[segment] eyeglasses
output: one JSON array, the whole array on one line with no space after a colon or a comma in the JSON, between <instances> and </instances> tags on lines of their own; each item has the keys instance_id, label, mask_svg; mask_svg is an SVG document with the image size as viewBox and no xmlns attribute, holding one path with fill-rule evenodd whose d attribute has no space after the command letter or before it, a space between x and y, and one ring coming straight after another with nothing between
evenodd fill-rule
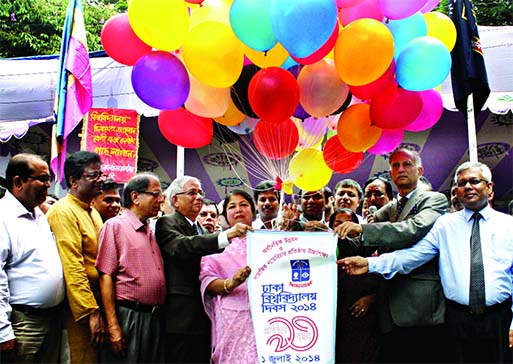
<instances>
[{"instance_id":1,"label":"eyeglasses","mask_svg":"<svg viewBox=\"0 0 513 364\"><path fill-rule=\"evenodd\" d=\"M40 182L45 183L49 182L51 180L51 176L49 175L40 175L38 176L27 176L27 178L28 178L40 181Z\"/></svg>"},{"instance_id":2,"label":"eyeglasses","mask_svg":"<svg viewBox=\"0 0 513 364\"><path fill-rule=\"evenodd\" d=\"M217 213L213 212L201 211L199 214L200 217L207 218L205 217L209 216L214 219L218 218L217 217Z\"/></svg>"},{"instance_id":3,"label":"eyeglasses","mask_svg":"<svg viewBox=\"0 0 513 364\"><path fill-rule=\"evenodd\" d=\"M370 191L366 192L365 197L367 198L371 198L372 196L373 195L379 198L380 197L384 196L384 193L378 190L374 191Z\"/></svg>"},{"instance_id":4,"label":"eyeglasses","mask_svg":"<svg viewBox=\"0 0 513 364\"><path fill-rule=\"evenodd\" d=\"M83 173L83 175L92 180L95 180L100 178L106 175L101 171L94 171L96 172Z\"/></svg>"},{"instance_id":5,"label":"eyeglasses","mask_svg":"<svg viewBox=\"0 0 513 364\"><path fill-rule=\"evenodd\" d=\"M159 198L163 196L162 192L160 191L136 191L140 193L152 195L155 198Z\"/></svg>"},{"instance_id":6,"label":"eyeglasses","mask_svg":"<svg viewBox=\"0 0 513 364\"><path fill-rule=\"evenodd\" d=\"M176 193L175 196L182 195L186 195L191 197L195 197L197 195L201 195L199 196L203 197L205 196L205 192L201 190L186 190L188 191L180 192Z\"/></svg>"},{"instance_id":7,"label":"eyeglasses","mask_svg":"<svg viewBox=\"0 0 513 364\"><path fill-rule=\"evenodd\" d=\"M475 186L481 183L482 182L488 183L489 182L483 179L473 178L474 179L466 180L461 180L457 181L456 185L461 188L466 186L468 182L470 185Z\"/></svg>"}]
</instances>

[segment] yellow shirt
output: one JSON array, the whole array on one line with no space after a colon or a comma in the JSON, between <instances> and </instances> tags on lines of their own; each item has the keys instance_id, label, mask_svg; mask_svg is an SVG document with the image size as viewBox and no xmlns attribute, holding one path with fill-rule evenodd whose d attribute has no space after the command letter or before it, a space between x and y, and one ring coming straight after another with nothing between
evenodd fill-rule
<instances>
[{"instance_id":1,"label":"yellow shirt","mask_svg":"<svg viewBox=\"0 0 513 364\"><path fill-rule=\"evenodd\" d=\"M96 301L100 299L99 292L99 277L95 265L98 246L98 234L103 224L100 214L88 204L68 193L64 198L58 201L51 207L46 216L56 238L57 244L63 267L68 300L75 322L87 316L100 307Z\"/></svg>"}]
</instances>

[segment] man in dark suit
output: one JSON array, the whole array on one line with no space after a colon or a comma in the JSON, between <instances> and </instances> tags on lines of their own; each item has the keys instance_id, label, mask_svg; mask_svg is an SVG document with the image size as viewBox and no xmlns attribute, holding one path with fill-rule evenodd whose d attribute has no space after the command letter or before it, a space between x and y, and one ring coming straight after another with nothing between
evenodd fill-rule
<instances>
[{"instance_id":1,"label":"man in dark suit","mask_svg":"<svg viewBox=\"0 0 513 364\"><path fill-rule=\"evenodd\" d=\"M383 289L378 296L378 305L382 334L382 362L444 362L448 359L440 357L441 350L440 345L444 344L445 333L444 322L445 307L443 294L438 271L438 258L435 258L406 275L399 275L384 283ZM437 192L422 191L417 185L419 178L423 172L422 162L418 153L400 147L390 155L390 175L399 192L398 197L374 213L374 223L361 225L347 221L334 230L342 239L360 234L359 238L364 245L377 246L379 254L412 246L426 235L438 217L447 211L448 203L444 195Z\"/></svg>"},{"instance_id":2,"label":"man in dark suit","mask_svg":"<svg viewBox=\"0 0 513 364\"><path fill-rule=\"evenodd\" d=\"M237 224L224 232L212 234L195 221L202 207L204 194L199 180L195 177L185 176L179 178L172 182L169 195L175 212L158 219L156 225L156 238L162 253L166 273L167 295L165 306L165 322L166 337L165 341L166 363L208 363L210 359L210 321L204 310L201 297L199 277L201 257L207 255L219 252L227 246L231 238L244 236L247 230L251 228L243 224Z\"/></svg>"}]
</instances>

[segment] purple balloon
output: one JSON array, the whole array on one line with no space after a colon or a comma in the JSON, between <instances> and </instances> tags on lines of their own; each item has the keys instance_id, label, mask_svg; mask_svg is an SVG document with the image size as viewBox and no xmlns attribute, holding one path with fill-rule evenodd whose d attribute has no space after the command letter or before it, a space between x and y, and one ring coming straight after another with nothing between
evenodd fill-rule
<instances>
[{"instance_id":1,"label":"purple balloon","mask_svg":"<svg viewBox=\"0 0 513 364\"><path fill-rule=\"evenodd\" d=\"M190 88L190 80L186 69L182 62L175 56L170 53L162 51L155 51L142 56L136 63L133 68L131 78L134 90L138 97L149 106L163 110L172 110L183 105L188 97Z\"/></svg>"},{"instance_id":2,"label":"purple balloon","mask_svg":"<svg viewBox=\"0 0 513 364\"><path fill-rule=\"evenodd\" d=\"M370 153L377 155L383 155L392 151L399 146L404 136L404 130L400 129L383 129L381 136L377 143L366 151Z\"/></svg>"},{"instance_id":3,"label":"purple balloon","mask_svg":"<svg viewBox=\"0 0 513 364\"><path fill-rule=\"evenodd\" d=\"M405 130L413 132L423 131L429 129L439 121L443 112L443 102L439 92L433 89L428 90L419 92L421 96L423 105L420 113L418 117L410 124L405 128Z\"/></svg>"}]
</instances>

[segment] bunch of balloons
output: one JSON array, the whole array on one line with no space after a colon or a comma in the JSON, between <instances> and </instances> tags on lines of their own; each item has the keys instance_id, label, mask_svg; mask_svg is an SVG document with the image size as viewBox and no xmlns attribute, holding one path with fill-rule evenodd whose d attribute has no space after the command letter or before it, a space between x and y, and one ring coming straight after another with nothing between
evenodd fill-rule
<instances>
[{"instance_id":1,"label":"bunch of balloons","mask_svg":"<svg viewBox=\"0 0 513 364\"><path fill-rule=\"evenodd\" d=\"M196 148L208 145L212 139L214 121L240 134L252 133L254 145L264 158L275 160L290 159L289 176L278 176L305 190L315 190L328 183L332 173L349 173L361 164L365 152L384 155L399 145L405 131L420 131L430 128L439 120L443 110L442 100L436 88L449 74L451 66L450 52L456 41L456 29L447 15L432 11L441 0L130 0L127 14L117 14L107 21L102 31L101 40L107 54L120 63L132 66L132 85L137 95L147 104L160 110L159 127L166 139L179 146Z\"/></svg>"}]
</instances>

